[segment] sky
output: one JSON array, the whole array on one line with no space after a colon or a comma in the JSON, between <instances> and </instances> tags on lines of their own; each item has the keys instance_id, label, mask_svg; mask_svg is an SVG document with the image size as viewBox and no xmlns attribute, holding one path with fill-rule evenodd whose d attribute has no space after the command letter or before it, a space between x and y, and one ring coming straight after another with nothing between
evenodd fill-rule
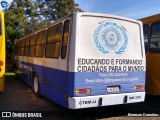
<instances>
[{"instance_id":1,"label":"sky","mask_svg":"<svg viewBox=\"0 0 160 120\"><path fill-rule=\"evenodd\" d=\"M2 1L6 1L8 3L7 6L8 8L10 6L13 0L0 0L0 11L3 11L4 9L1 4Z\"/></svg>"},{"instance_id":2,"label":"sky","mask_svg":"<svg viewBox=\"0 0 160 120\"><path fill-rule=\"evenodd\" d=\"M135 19L139 19L145 17L153 15L160 13L160 0L75 0L75 3L78 3L81 9L85 11L86 12L91 12L100 13L116 15L126 17ZM0 0L1 3L1 1L5 1L9 4L8 5L14 0ZM4 9L0 4L0 11L2 11Z\"/></svg>"},{"instance_id":3,"label":"sky","mask_svg":"<svg viewBox=\"0 0 160 120\"><path fill-rule=\"evenodd\" d=\"M160 0L75 0L75 3L78 3L80 8L86 12L91 12L100 13L116 15L130 18L134 19L138 19L153 15L160 13Z\"/></svg>"}]
</instances>

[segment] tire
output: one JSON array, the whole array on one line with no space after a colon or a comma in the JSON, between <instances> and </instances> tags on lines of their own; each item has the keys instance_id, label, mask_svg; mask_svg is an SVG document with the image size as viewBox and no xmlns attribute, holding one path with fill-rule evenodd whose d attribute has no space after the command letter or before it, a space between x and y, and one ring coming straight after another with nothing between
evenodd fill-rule
<instances>
[{"instance_id":1,"label":"tire","mask_svg":"<svg viewBox=\"0 0 160 120\"><path fill-rule=\"evenodd\" d=\"M35 95L38 97L42 96L41 95L40 92L40 88L38 76L36 75L35 75L33 80L35 81L33 81L34 85L33 86Z\"/></svg>"}]
</instances>

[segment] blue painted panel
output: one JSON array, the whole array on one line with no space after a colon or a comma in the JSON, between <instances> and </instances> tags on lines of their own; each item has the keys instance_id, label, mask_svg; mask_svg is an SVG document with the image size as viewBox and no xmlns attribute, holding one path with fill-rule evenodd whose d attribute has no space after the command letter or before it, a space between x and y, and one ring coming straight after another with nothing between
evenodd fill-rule
<instances>
[{"instance_id":1,"label":"blue painted panel","mask_svg":"<svg viewBox=\"0 0 160 120\"><path fill-rule=\"evenodd\" d=\"M69 95L68 94L68 80L69 82L68 72L60 70L49 68L46 67L33 64L29 64L29 63L22 62L22 64L28 66L32 67L32 71L35 71L38 75L40 87L41 94L46 97L55 102L66 107L68 106L68 102L69 101L65 100L65 96ZM28 80L28 82L24 76L22 79L26 81L28 83L31 79L32 83L29 85L33 86L33 82L32 77L30 75L30 79L29 78ZM28 70L24 68L22 68L23 73ZM29 71L28 73L30 73Z\"/></svg>"},{"instance_id":2,"label":"blue painted panel","mask_svg":"<svg viewBox=\"0 0 160 120\"><path fill-rule=\"evenodd\" d=\"M91 88L91 94L88 95L98 95L109 94L113 94L107 92L107 86L115 86L119 85L120 87L120 92L117 93L122 93L137 92L134 90L134 86L139 85L145 85L145 72L143 71L140 71L136 72L107 72L103 73L97 72L83 72L75 73L75 84L74 82L75 89ZM83 95L74 95L77 96L85 96ZM145 90L140 90L143 91Z\"/></svg>"},{"instance_id":3,"label":"blue painted panel","mask_svg":"<svg viewBox=\"0 0 160 120\"><path fill-rule=\"evenodd\" d=\"M137 92L132 88L136 85L145 85L145 73L144 71L132 72L107 72L103 73L97 72L69 72L51 68L49 68L37 65L22 62L24 65L32 67L32 70L37 72L40 80L40 84L41 90L42 95L50 99L55 102L64 106L67 107L68 103L69 102L65 100L65 96L67 95L71 97L78 96L85 96L111 94L113 93L107 93L107 86L111 86L118 85L120 86L120 92L114 94L134 92ZM84 94L78 95L74 94L75 89L82 89L84 88L91 88L91 94ZM29 72L24 68L21 70L26 73L30 74L30 79L26 79L24 76L23 78L26 82L32 86L33 86L32 77L31 72ZM145 90L140 90L143 91Z\"/></svg>"}]
</instances>

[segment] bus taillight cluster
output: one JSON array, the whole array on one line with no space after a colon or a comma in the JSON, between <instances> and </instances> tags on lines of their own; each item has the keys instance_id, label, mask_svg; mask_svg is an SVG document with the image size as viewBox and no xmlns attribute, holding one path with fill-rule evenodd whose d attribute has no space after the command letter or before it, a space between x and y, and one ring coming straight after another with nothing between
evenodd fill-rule
<instances>
[{"instance_id":1,"label":"bus taillight cluster","mask_svg":"<svg viewBox=\"0 0 160 120\"><path fill-rule=\"evenodd\" d=\"M3 66L3 61L0 60L0 66Z\"/></svg>"}]
</instances>

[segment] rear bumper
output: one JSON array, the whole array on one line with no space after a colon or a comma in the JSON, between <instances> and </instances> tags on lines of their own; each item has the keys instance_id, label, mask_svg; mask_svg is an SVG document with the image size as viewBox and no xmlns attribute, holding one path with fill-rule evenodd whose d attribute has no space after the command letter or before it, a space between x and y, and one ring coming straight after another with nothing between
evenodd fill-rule
<instances>
[{"instance_id":1,"label":"rear bumper","mask_svg":"<svg viewBox=\"0 0 160 120\"><path fill-rule=\"evenodd\" d=\"M106 106L120 104L134 103L139 102L143 102L145 98L145 92L137 92L133 93L128 93L118 94L102 95L94 96L78 97L70 97L68 98L69 104L69 108L71 109L88 108L93 107Z\"/></svg>"}]
</instances>

